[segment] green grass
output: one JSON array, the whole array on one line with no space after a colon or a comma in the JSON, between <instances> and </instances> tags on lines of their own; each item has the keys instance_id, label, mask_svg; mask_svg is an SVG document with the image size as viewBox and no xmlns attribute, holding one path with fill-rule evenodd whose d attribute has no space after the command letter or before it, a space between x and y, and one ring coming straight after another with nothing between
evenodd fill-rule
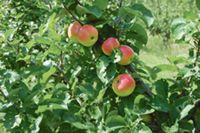
<instances>
[{"instance_id":1,"label":"green grass","mask_svg":"<svg viewBox=\"0 0 200 133\"><path fill-rule=\"evenodd\" d=\"M169 62L167 58L172 56L181 57L188 57L188 50L190 46L189 44L173 44L171 40L171 44L167 47L163 45L163 42L161 37L159 36L153 36L149 35L149 39L147 44L146 49L143 49L140 54L139 56L141 60L145 62L148 66L153 67L160 64L169 64ZM163 71L158 74L159 78L171 78L171 77L176 75L178 73L174 72L168 71Z\"/></svg>"}]
</instances>

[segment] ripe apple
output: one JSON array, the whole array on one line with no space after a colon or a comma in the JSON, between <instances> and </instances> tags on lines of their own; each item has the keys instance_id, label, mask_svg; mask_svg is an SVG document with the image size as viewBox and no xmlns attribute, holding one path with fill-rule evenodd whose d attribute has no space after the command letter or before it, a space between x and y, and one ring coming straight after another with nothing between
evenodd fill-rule
<instances>
[{"instance_id":1,"label":"ripe apple","mask_svg":"<svg viewBox=\"0 0 200 133\"><path fill-rule=\"evenodd\" d=\"M75 21L76 22L71 23L69 27L68 28L68 37L74 41L77 42L78 40L78 33L81 27L81 24L79 22Z\"/></svg>"},{"instance_id":2,"label":"ripe apple","mask_svg":"<svg viewBox=\"0 0 200 133\"><path fill-rule=\"evenodd\" d=\"M80 43L85 46L89 47L94 45L98 39L98 32L96 28L91 25L85 25L81 27L78 33L78 38Z\"/></svg>"},{"instance_id":3,"label":"ripe apple","mask_svg":"<svg viewBox=\"0 0 200 133\"><path fill-rule=\"evenodd\" d=\"M134 90L136 85L135 81L130 74L122 74L118 75L113 81L112 86L113 91L119 96L124 97L130 95Z\"/></svg>"},{"instance_id":4,"label":"ripe apple","mask_svg":"<svg viewBox=\"0 0 200 133\"><path fill-rule=\"evenodd\" d=\"M122 53L121 59L118 63L121 65L127 65L131 63L132 59L134 56L134 52L132 48L128 46L124 45L121 45L120 47L121 55Z\"/></svg>"},{"instance_id":5,"label":"ripe apple","mask_svg":"<svg viewBox=\"0 0 200 133\"><path fill-rule=\"evenodd\" d=\"M113 51L114 48L119 48L120 47L120 43L119 43L118 39L111 37L109 38L103 42L102 46L102 50L104 54L109 55L111 55Z\"/></svg>"}]
</instances>

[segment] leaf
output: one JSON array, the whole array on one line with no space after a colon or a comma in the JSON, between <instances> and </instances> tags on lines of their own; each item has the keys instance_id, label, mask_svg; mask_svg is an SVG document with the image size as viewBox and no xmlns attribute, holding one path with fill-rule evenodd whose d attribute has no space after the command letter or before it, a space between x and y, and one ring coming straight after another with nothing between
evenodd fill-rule
<instances>
[{"instance_id":1,"label":"leaf","mask_svg":"<svg viewBox=\"0 0 200 133\"><path fill-rule=\"evenodd\" d=\"M153 109L154 108L156 110L164 112L168 112L169 110L169 105L167 99L162 98L158 96L154 96L151 101L151 105Z\"/></svg>"},{"instance_id":2,"label":"leaf","mask_svg":"<svg viewBox=\"0 0 200 133\"><path fill-rule=\"evenodd\" d=\"M137 11L141 12L144 18L143 20L145 20L145 23L146 21L148 27L152 25L154 21L154 17L150 10L146 8L143 4L135 4L132 6L132 10L133 9Z\"/></svg>"},{"instance_id":3,"label":"leaf","mask_svg":"<svg viewBox=\"0 0 200 133\"><path fill-rule=\"evenodd\" d=\"M169 71L172 72L179 70L178 69L175 65L169 64L162 64L155 66L153 69L157 72Z\"/></svg>"},{"instance_id":4,"label":"leaf","mask_svg":"<svg viewBox=\"0 0 200 133\"><path fill-rule=\"evenodd\" d=\"M5 128L10 129L12 129L19 126L20 125L22 120L20 116L21 115L16 115L15 116L14 111L6 113L4 120L5 118L4 124Z\"/></svg>"},{"instance_id":5,"label":"leaf","mask_svg":"<svg viewBox=\"0 0 200 133\"><path fill-rule=\"evenodd\" d=\"M102 58L101 56L96 64L97 71L97 75L101 81L105 84L108 84L114 77L116 73L116 65L111 63L111 60L105 56L102 56Z\"/></svg>"},{"instance_id":6,"label":"leaf","mask_svg":"<svg viewBox=\"0 0 200 133\"><path fill-rule=\"evenodd\" d=\"M109 1L107 0L95 0L94 3L95 6L102 10L106 9L107 6Z\"/></svg>"},{"instance_id":7,"label":"leaf","mask_svg":"<svg viewBox=\"0 0 200 133\"><path fill-rule=\"evenodd\" d=\"M106 126L111 130L113 130L124 127L125 126L125 122L124 118L119 115L111 115L110 117L109 115L105 122Z\"/></svg>"},{"instance_id":8,"label":"leaf","mask_svg":"<svg viewBox=\"0 0 200 133\"><path fill-rule=\"evenodd\" d=\"M52 103L48 105L39 105L37 111L36 109L36 113L40 113L45 112L51 110L49 111L56 110L68 110L68 106L64 104L58 104Z\"/></svg>"},{"instance_id":9,"label":"leaf","mask_svg":"<svg viewBox=\"0 0 200 133\"><path fill-rule=\"evenodd\" d=\"M144 26L143 28L140 24L135 23L131 28L128 33L130 34L126 35L129 37L127 38L134 39L139 42L139 44L143 45L147 43L148 38L145 28L144 30Z\"/></svg>"},{"instance_id":10,"label":"leaf","mask_svg":"<svg viewBox=\"0 0 200 133\"><path fill-rule=\"evenodd\" d=\"M52 40L50 38L46 37L42 37L36 36L34 39L35 44L36 43L49 45L52 44Z\"/></svg>"},{"instance_id":11,"label":"leaf","mask_svg":"<svg viewBox=\"0 0 200 133\"><path fill-rule=\"evenodd\" d=\"M15 31L17 30L15 29L8 29L4 34L5 41L6 40L10 39L8 38L11 37L13 36Z\"/></svg>"},{"instance_id":12,"label":"leaf","mask_svg":"<svg viewBox=\"0 0 200 133\"><path fill-rule=\"evenodd\" d=\"M146 31L143 26L137 23L134 23L134 24L127 33L126 36L127 36L128 42L131 42L129 43L133 44L133 48L135 52L139 53L140 49L145 45L147 44L148 36Z\"/></svg>"},{"instance_id":13,"label":"leaf","mask_svg":"<svg viewBox=\"0 0 200 133\"><path fill-rule=\"evenodd\" d=\"M152 133L151 129L143 123L140 125L140 130L139 128L138 133Z\"/></svg>"},{"instance_id":14,"label":"leaf","mask_svg":"<svg viewBox=\"0 0 200 133\"><path fill-rule=\"evenodd\" d=\"M180 120L187 116L189 112L190 110L191 112L191 108L192 109L196 106L194 105L189 104L189 106L188 104L185 108L184 107L180 113L180 117L179 120Z\"/></svg>"},{"instance_id":15,"label":"leaf","mask_svg":"<svg viewBox=\"0 0 200 133\"><path fill-rule=\"evenodd\" d=\"M200 0L196 0L196 5L200 11Z\"/></svg>"},{"instance_id":16,"label":"leaf","mask_svg":"<svg viewBox=\"0 0 200 133\"><path fill-rule=\"evenodd\" d=\"M84 5L86 6L82 7L82 10L87 13L91 14L98 18L100 18L101 17L103 13L102 10L95 6Z\"/></svg>"},{"instance_id":17,"label":"leaf","mask_svg":"<svg viewBox=\"0 0 200 133\"><path fill-rule=\"evenodd\" d=\"M40 82L42 83L46 83L50 76L56 72L56 68L55 67L51 67L48 71L43 74Z\"/></svg>"},{"instance_id":18,"label":"leaf","mask_svg":"<svg viewBox=\"0 0 200 133\"><path fill-rule=\"evenodd\" d=\"M87 129L87 126L85 124L78 122L73 122L72 125L77 128L80 129Z\"/></svg>"},{"instance_id":19,"label":"leaf","mask_svg":"<svg viewBox=\"0 0 200 133\"><path fill-rule=\"evenodd\" d=\"M175 124L170 127L166 126L163 124L162 127L164 132L167 133L177 133L179 129L179 125L176 121Z\"/></svg>"},{"instance_id":20,"label":"leaf","mask_svg":"<svg viewBox=\"0 0 200 133\"><path fill-rule=\"evenodd\" d=\"M38 133L40 130L40 124L43 118L43 115L42 115L38 117L37 117L34 123L31 128L31 133Z\"/></svg>"},{"instance_id":21,"label":"leaf","mask_svg":"<svg viewBox=\"0 0 200 133\"><path fill-rule=\"evenodd\" d=\"M163 80L159 80L154 83L155 87L156 95L162 98L167 99L168 97L168 85L167 81Z\"/></svg>"},{"instance_id":22,"label":"leaf","mask_svg":"<svg viewBox=\"0 0 200 133\"><path fill-rule=\"evenodd\" d=\"M179 124L179 128L185 131L186 132L191 132L195 130L194 123L192 120L187 120L189 121L180 121Z\"/></svg>"},{"instance_id":23,"label":"leaf","mask_svg":"<svg viewBox=\"0 0 200 133\"><path fill-rule=\"evenodd\" d=\"M48 53L53 53L51 54L59 55L61 53L61 49L55 44L52 44L48 50Z\"/></svg>"},{"instance_id":24,"label":"leaf","mask_svg":"<svg viewBox=\"0 0 200 133\"><path fill-rule=\"evenodd\" d=\"M94 88L93 88L91 84L83 84L85 85L81 85L79 88L81 92L85 94L90 98L95 99L97 95L97 93L96 93Z\"/></svg>"},{"instance_id":25,"label":"leaf","mask_svg":"<svg viewBox=\"0 0 200 133\"><path fill-rule=\"evenodd\" d=\"M137 115L142 115L149 114L154 112L154 109L152 108L147 104L145 103L149 103L148 102L144 95L138 95L134 100L134 108L133 109L134 113L139 114Z\"/></svg>"},{"instance_id":26,"label":"leaf","mask_svg":"<svg viewBox=\"0 0 200 133\"><path fill-rule=\"evenodd\" d=\"M188 59L187 59L184 57L178 56L180 57L176 56L171 56L167 58L169 59L168 60L172 63L176 64L185 63L189 63Z\"/></svg>"},{"instance_id":27,"label":"leaf","mask_svg":"<svg viewBox=\"0 0 200 133\"><path fill-rule=\"evenodd\" d=\"M98 120L102 115L100 108L97 106L91 106L91 108L89 108L89 113L92 119L94 119Z\"/></svg>"}]
</instances>

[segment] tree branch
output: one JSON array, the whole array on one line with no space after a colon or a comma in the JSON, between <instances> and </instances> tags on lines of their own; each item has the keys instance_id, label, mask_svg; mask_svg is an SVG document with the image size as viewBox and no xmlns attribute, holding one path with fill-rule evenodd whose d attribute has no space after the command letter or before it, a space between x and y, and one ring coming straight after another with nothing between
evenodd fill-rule
<instances>
[{"instance_id":1,"label":"tree branch","mask_svg":"<svg viewBox=\"0 0 200 133\"><path fill-rule=\"evenodd\" d=\"M76 1L79 5L84 6L79 2L81 1L77 0Z\"/></svg>"},{"instance_id":2,"label":"tree branch","mask_svg":"<svg viewBox=\"0 0 200 133\"><path fill-rule=\"evenodd\" d=\"M65 10L66 11L71 15L73 19L79 22L79 23L83 25L83 24L71 11L67 8L68 7L63 4L63 6Z\"/></svg>"}]
</instances>

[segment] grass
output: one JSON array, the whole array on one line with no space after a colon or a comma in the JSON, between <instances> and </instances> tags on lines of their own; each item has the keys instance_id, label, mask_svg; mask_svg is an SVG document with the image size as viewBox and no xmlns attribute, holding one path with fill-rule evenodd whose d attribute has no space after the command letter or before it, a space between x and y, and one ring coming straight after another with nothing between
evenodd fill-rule
<instances>
[{"instance_id":1,"label":"grass","mask_svg":"<svg viewBox=\"0 0 200 133\"><path fill-rule=\"evenodd\" d=\"M169 62L167 58L172 56L181 57L188 57L188 50L190 47L190 45L186 44L169 44L169 46L167 47L163 45L163 42L161 37L159 36L153 36L149 35L149 39L147 44L146 49L143 49L140 54L139 56L141 60L145 62L148 66L152 67L156 66L160 64L169 64ZM178 72L166 71L162 71L164 72L160 72L158 75L159 78L170 78L176 75L177 73Z\"/></svg>"}]
</instances>

